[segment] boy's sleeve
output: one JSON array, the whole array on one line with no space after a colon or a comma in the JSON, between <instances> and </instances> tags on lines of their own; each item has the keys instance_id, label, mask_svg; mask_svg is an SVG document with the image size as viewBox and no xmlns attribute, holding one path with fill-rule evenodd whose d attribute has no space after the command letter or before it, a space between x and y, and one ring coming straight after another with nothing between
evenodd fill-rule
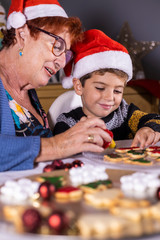
<instances>
[{"instance_id":1,"label":"boy's sleeve","mask_svg":"<svg viewBox=\"0 0 160 240\"><path fill-rule=\"evenodd\" d=\"M56 135L64 132L70 128L68 124L64 122L57 122L53 130L53 136L55 136Z\"/></svg>"},{"instance_id":2,"label":"boy's sleeve","mask_svg":"<svg viewBox=\"0 0 160 240\"><path fill-rule=\"evenodd\" d=\"M0 172L12 170L22 170L33 169L34 165L34 161L38 154L39 154L40 148L40 137L38 136L25 137L21 137L6 135L0 134Z\"/></svg>"},{"instance_id":3,"label":"boy's sleeve","mask_svg":"<svg viewBox=\"0 0 160 240\"><path fill-rule=\"evenodd\" d=\"M53 135L56 135L64 132L75 125L80 119L83 115L83 113L81 109L81 107L76 108L78 109L74 109L67 113L63 113L58 116L57 121L57 122L54 127L53 131Z\"/></svg>"},{"instance_id":4,"label":"boy's sleeve","mask_svg":"<svg viewBox=\"0 0 160 240\"><path fill-rule=\"evenodd\" d=\"M141 128L141 125L144 123L142 122L146 122L144 124L145 127L149 127L153 129L155 131L160 132L160 115L156 114L148 114L142 118L140 124L139 123L139 128Z\"/></svg>"},{"instance_id":5,"label":"boy's sleeve","mask_svg":"<svg viewBox=\"0 0 160 240\"><path fill-rule=\"evenodd\" d=\"M53 136L55 136L56 135L64 132L76 124L76 122L74 118L73 117L72 113L74 111L70 111L72 112L65 113L60 114L57 119L57 121L53 129Z\"/></svg>"},{"instance_id":6,"label":"boy's sleeve","mask_svg":"<svg viewBox=\"0 0 160 240\"><path fill-rule=\"evenodd\" d=\"M138 130L143 127L149 127L156 131L160 132L160 115L155 113L146 113L142 111L137 107L133 104L130 104L128 114L128 125L134 135L135 135Z\"/></svg>"}]
</instances>

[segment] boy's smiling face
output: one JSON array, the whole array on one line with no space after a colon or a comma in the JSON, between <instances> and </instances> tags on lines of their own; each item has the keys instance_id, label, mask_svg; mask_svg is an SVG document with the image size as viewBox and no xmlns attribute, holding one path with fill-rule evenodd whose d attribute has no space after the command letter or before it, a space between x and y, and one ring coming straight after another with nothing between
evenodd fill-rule
<instances>
[{"instance_id":1,"label":"boy's smiling face","mask_svg":"<svg viewBox=\"0 0 160 240\"><path fill-rule=\"evenodd\" d=\"M83 108L84 113L88 116L95 116L101 118L107 116L112 112L118 108L122 100L123 96L124 88L126 83L126 79L120 77L113 73L107 72L103 75L93 73L91 78L87 79L83 88L79 80L77 78L74 82L73 80L75 90L78 95L81 95L82 98Z\"/></svg>"}]
</instances>

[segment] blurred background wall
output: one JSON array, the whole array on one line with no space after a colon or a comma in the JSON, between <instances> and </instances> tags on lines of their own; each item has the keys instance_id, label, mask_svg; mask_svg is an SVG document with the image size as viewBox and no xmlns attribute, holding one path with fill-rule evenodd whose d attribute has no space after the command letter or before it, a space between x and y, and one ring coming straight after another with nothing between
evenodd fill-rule
<instances>
[{"instance_id":1,"label":"blurred background wall","mask_svg":"<svg viewBox=\"0 0 160 240\"><path fill-rule=\"evenodd\" d=\"M60 3L64 8L69 16L78 16L81 20L85 30L92 28L97 28L105 32L107 35L116 40L119 33L122 27L123 23L127 21L131 29L132 33L134 37L137 41L160 41L160 29L159 25L160 21L160 0L98 0L59 0ZM160 45L143 57L142 62L145 74L148 79L160 80ZM7 13L10 5L10 0L0 0L0 2L4 7Z\"/></svg>"}]
</instances>

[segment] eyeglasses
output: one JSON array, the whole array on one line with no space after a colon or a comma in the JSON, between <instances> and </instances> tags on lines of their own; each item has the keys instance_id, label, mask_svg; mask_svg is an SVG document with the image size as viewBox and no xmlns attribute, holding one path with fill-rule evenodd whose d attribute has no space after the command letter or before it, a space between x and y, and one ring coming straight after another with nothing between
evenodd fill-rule
<instances>
[{"instance_id":1,"label":"eyeglasses","mask_svg":"<svg viewBox=\"0 0 160 240\"><path fill-rule=\"evenodd\" d=\"M55 56L59 57L60 56L64 53L65 53L66 61L66 65L73 57L73 52L71 50L67 50L66 47L66 43L62 37L61 39L61 37L51 33L43 29L33 26L31 27L33 27L39 31L40 31L54 38L55 40L55 41L52 48L52 52Z\"/></svg>"}]
</instances>

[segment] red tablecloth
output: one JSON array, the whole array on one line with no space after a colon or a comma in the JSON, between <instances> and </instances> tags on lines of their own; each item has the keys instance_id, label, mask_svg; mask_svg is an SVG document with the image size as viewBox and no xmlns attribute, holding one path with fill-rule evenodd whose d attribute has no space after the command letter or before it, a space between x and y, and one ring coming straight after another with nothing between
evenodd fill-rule
<instances>
[{"instance_id":1,"label":"red tablecloth","mask_svg":"<svg viewBox=\"0 0 160 240\"><path fill-rule=\"evenodd\" d=\"M138 80L132 80L127 83L128 86L138 86L143 88L147 90L154 96L160 99L160 81L156 80L148 79L142 79Z\"/></svg>"}]
</instances>

